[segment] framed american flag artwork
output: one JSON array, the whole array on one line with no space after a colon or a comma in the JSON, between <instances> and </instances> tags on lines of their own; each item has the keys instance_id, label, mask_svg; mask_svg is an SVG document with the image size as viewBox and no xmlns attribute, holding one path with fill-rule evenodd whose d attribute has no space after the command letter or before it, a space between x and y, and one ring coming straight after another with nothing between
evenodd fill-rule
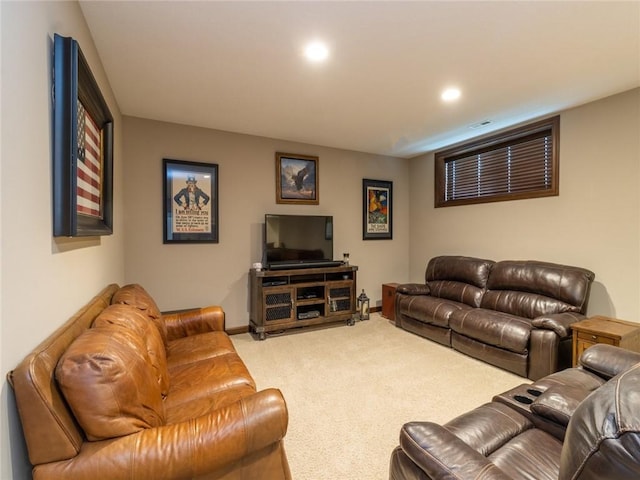
<instances>
[{"instance_id":1,"label":"framed american flag artwork","mask_svg":"<svg viewBox=\"0 0 640 480\"><path fill-rule=\"evenodd\" d=\"M112 192L113 188L113 118L76 40L55 34L54 38L53 83L53 237L99 236L112 234L113 218Z\"/></svg>"}]
</instances>

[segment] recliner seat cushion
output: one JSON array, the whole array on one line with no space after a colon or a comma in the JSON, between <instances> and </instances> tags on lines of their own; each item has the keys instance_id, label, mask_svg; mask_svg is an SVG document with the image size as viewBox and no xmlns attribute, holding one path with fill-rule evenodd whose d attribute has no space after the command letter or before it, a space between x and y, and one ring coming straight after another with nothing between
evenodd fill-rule
<instances>
[{"instance_id":1,"label":"recliner seat cushion","mask_svg":"<svg viewBox=\"0 0 640 480\"><path fill-rule=\"evenodd\" d=\"M443 327L449 327L449 321L451 316L454 312L462 310L465 311L472 309L468 305L461 303L430 296L402 296L398 298L398 305L400 313L422 322L432 324Z\"/></svg>"},{"instance_id":2,"label":"recliner seat cushion","mask_svg":"<svg viewBox=\"0 0 640 480\"><path fill-rule=\"evenodd\" d=\"M483 309L470 309L465 311L460 310L452 313L449 323L452 330L457 333L484 343L517 353L526 353L528 349L529 338L532 327L531 322L524 318L500 312Z\"/></svg>"},{"instance_id":3,"label":"recliner seat cushion","mask_svg":"<svg viewBox=\"0 0 640 480\"><path fill-rule=\"evenodd\" d=\"M500 449L487 458L512 480L557 480L557 473L559 469L562 446L562 442L545 431L536 428L526 431L511 439Z\"/></svg>"}]
</instances>

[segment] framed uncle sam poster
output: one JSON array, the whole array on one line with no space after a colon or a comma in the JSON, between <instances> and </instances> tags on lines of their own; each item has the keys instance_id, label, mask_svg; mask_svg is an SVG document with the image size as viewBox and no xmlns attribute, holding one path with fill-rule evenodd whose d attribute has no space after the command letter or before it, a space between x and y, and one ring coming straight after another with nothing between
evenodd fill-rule
<instances>
[{"instance_id":1,"label":"framed uncle sam poster","mask_svg":"<svg viewBox=\"0 0 640 480\"><path fill-rule=\"evenodd\" d=\"M55 34L54 38L53 81L53 235L71 237L108 235L112 233L113 217L112 192L113 186L113 118L76 40Z\"/></svg>"},{"instance_id":2,"label":"framed uncle sam poster","mask_svg":"<svg viewBox=\"0 0 640 480\"><path fill-rule=\"evenodd\" d=\"M218 243L219 222L218 213L218 165L198 162L164 159L163 164L164 181L163 186L163 243Z\"/></svg>"},{"instance_id":3,"label":"framed uncle sam poster","mask_svg":"<svg viewBox=\"0 0 640 480\"><path fill-rule=\"evenodd\" d=\"M393 217L392 208L392 181L386 181L363 179L363 240L382 239L392 239L392 221Z\"/></svg>"}]
</instances>

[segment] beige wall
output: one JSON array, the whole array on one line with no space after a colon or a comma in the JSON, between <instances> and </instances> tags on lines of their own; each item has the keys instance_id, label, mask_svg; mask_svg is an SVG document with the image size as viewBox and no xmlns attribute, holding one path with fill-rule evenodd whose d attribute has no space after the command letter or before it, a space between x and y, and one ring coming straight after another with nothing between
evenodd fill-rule
<instances>
[{"instance_id":1,"label":"beige wall","mask_svg":"<svg viewBox=\"0 0 640 480\"><path fill-rule=\"evenodd\" d=\"M11 369L24 355L109 282L139 282L146 286L165 310L217 302L227 310L229 327L244 326L248 322L247 272L252 262L259 261L263 213L302 213L335 215L335 256L349 250L352 263L359 266L359 285L379 305L381 282L421 280L429 257L449 253L495 258L533 258L582 265L597 273L589 312L640 320L640 202L638 190L640 183L640 89L561 113L560 197L433 210L433 154L426 154L410 161L131 118L121 118L78 5L73 2L0 2L2 69L0 133L0 363L2 374ZM116 119L114 235L86 240L51 239L51 150L50 71L53 32L78 39ZM220 244L162 245L162 157L216 163L220 165ZM320 206L275 205L275 151L316 155L320 156ZM362 177L394 181L394 239L390 241L362 241ZM3 380L0 413L0 478L28 478L29 471L10 387ZM610 167L625 168L625 174L614 177Z\"/></svg>"},{"instance_id":2,"label":"beige wall","mask_svg":"<svg viewBox=\"0 0 640 480\"><path fill-rule=\"evenodd\" d=\"M590 314L602 314L640 322L640 88L560 113L560 195L556 197L433 209L434 161L432 152L412 159L410 165L410 244L411 280L423 280L425 263L433 256L444 254L460 254L496 259L535 259L577 265L591 269L596 275L589 308Z\"/></svg>"},{"instance_id":3,"label":"beige wall","mask_svg":"<svg viewBox=\"0 0 640 480\"><path fill-rule=\"evenodd\" d=\"M1 368L2 378L35 346L108 283L124 281L124 249L122 191L121 118L78 4L70 2L1 2L2 82L1 144L0 171L1 219L0 278ZM87 240L52 239L51 172L51 69L53 33L71 36L78 40L115 118L115 235ZM8 384L3 379L1 400L0 479L29 478L30 467L27 462L13 397Z\"/></svg>"},{"instance_id":4,"label":"beige wall","mask_svg":"<svg viewBox=\"0 0 640 480\"><path fill-rule=\"evenodd\" d=\"M352 264L358 266L358 288L364 288L374 304L381 302L381 283L408 279L408 175L407 160L293 143L271 139L125 117L124 122L125 189L126 219L126 281L142 283L157 300L162 311L209 304L221 304L226 311L228 328L246 326L249 320L248 271L252 263L261 260L262 231L265 213L321 214L334 216L334 257L341 258L343 252L350 252ZM219 164L219 205L220 227L218 244L162 244L162 162L164 158ZM279 205L275 203L275 151L319 156L319 206ZM362 240L362 178L394 181L393 240Z\"/></svg>"}]
</instances>

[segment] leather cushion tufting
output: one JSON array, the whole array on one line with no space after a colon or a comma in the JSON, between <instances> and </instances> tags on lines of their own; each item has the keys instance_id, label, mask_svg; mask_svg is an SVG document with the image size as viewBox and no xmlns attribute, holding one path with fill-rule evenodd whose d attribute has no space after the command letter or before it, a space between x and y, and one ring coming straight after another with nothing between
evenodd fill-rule
<instances>
[{"instance_id":1,"label":"leather cushion tufting","mask_svg":"<svg viewBox=\"0 0 640 480\"><path fill-rule=\"evenodd\" d=\"M94 321L93 326L98 327L112 325L119 326L122 328L129 329L139 337L145 344L154 371L161 390L162 395L166 395L169 390L169 380L168 367L165 348L160 335L156 327L149 321L147 316L141 311L135 307L124 304L114 304L106 308Z\"/></svg>"},{"instance_id":2,"label":"leather cushion tufting","mask_svg":"<svg viewBox=\"0 0 640 480\"><path fill-rule=\"evenodd\" d=\"M168 341L167 327L162 319L162 315L153 299L140 284L130 284L120 288L113 296L111 302L113 304L125 304L133 306L145 313L158 329L166 349Z\"/></svg>"}]
</instances>

